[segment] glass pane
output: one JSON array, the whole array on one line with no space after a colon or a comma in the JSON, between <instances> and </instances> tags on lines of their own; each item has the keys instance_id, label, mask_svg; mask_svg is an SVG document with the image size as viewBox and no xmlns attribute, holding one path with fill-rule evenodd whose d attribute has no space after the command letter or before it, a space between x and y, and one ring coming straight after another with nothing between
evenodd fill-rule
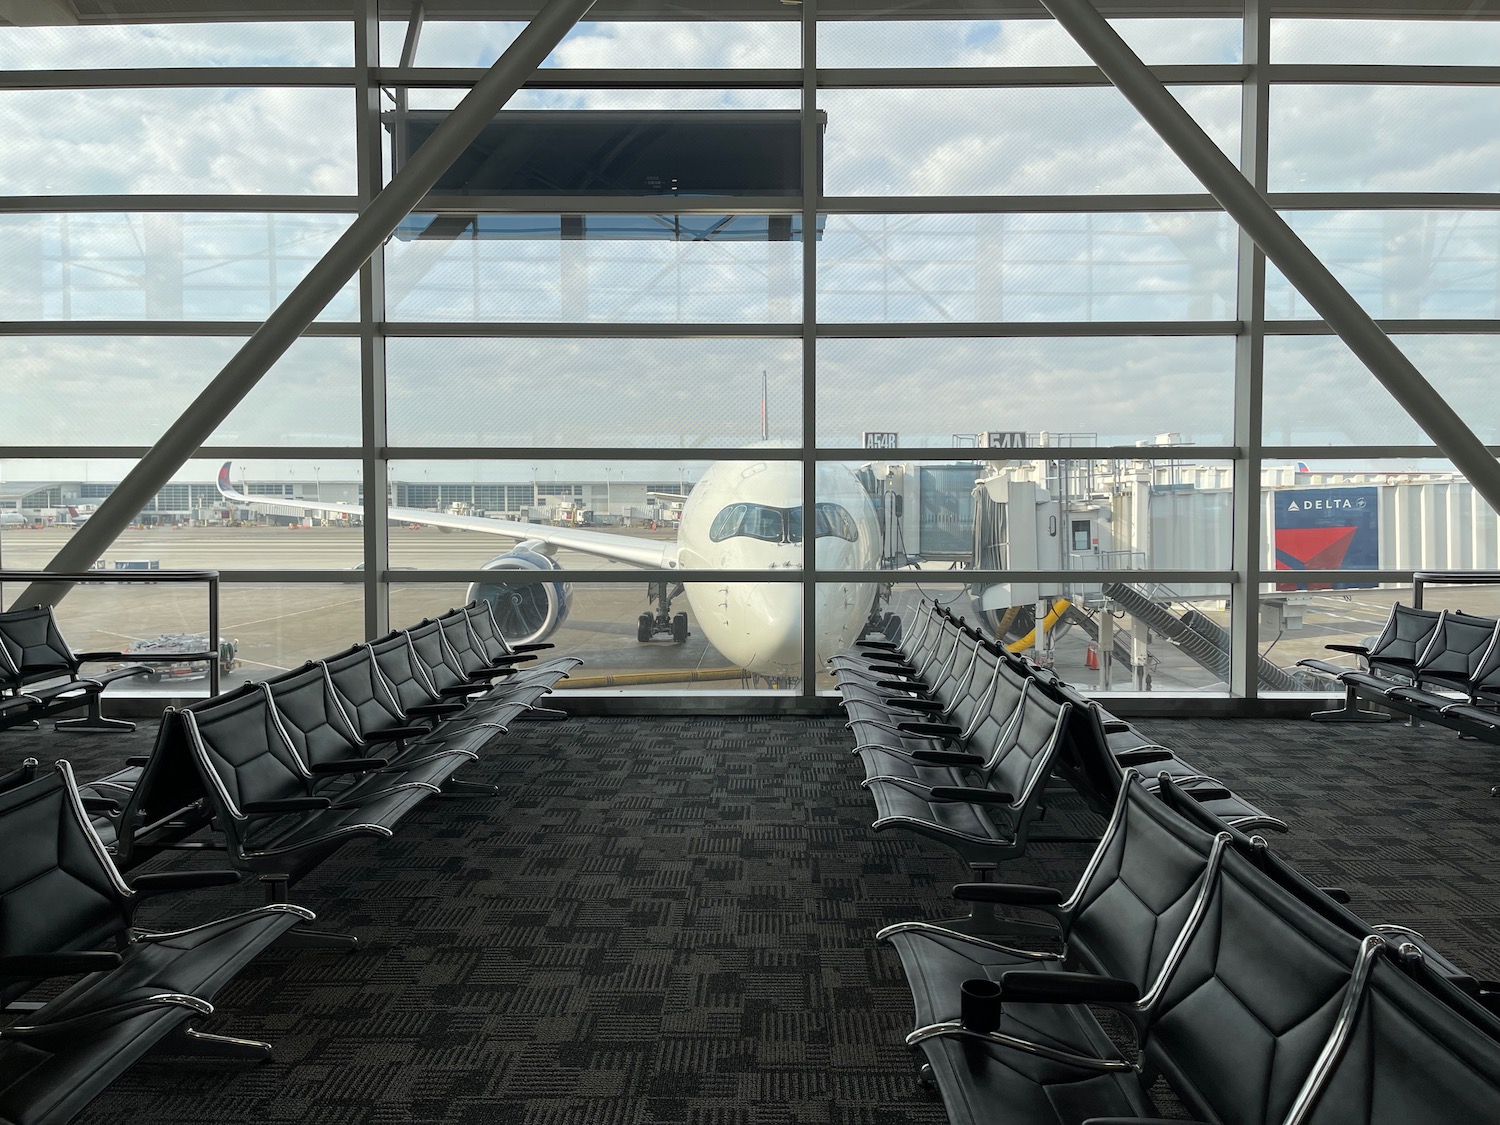
<instances>
[{"instance_id":1,"label":"glass pane","mask_svg":"<svg viewBox=\"0 0 1500 1125\"><path fill-rule=\"evenodd\" d=\"M504 114L544 111L769 111L798 111L801 96L794 90L758 89L583 89L549 88L520 91L505 105ZM454 108L466 93L465 88L418 87L409 89L409 108L414 111L446 110ZM658 60L652 60L651 65L667 65Z\"/></svg>"},{"instance_id":2,"label":"glass pane","mask_svg":"<svg viewBox=\"0 0 1500 1125\"><path fill-rule=\"evenodd\" d=\"M218 648L209 642L209 588L207 582L164 582L157 580L123 584L83 582L75 586L56 607L57 621L68 644L78 653L120 653L122 657L84 664L83 675L97 674L122 665L146 662L144 658L126 654L161 652L210 652ZM120 680L108 688L108 696L166 693L187 696L208 694L210 667L206 658L200 661L160 662L149 675ZM25 582L7 583L0 593L0 605L22 596ZM7 556L5 566L20 568ZM103 709L107 715L112 711L107 698Z\"/></svg>"},{"instance_id":3,"label":"glass pane","mask_svg":"<svg viewBox=\"0 0 1500 1125\"><path fill-rule=\"evenodd\" d=\"M1092 61L1060 25L1050 19L1016 20L823 20L818 25L819 66L826 67L1003 67L1091 65ZM1115 19L1109 23L1148 64L1238 62L1241 57L1240 22L1227 19Z\"/></svg>"},{"instance_id":4,"label":"glass pane","mask_svg":"<svg viewBox=\"0 0 1500 1125\"><path fill-rule=\"evenodd\" d=\"M844 466L873 498L876 537L882 550L870 553L896 566L921 563L972 565L984 570L1055 571L1227 569L1230 565L1231 465L1227 462L1192 461L1164 446L1130 458L1098 458L1085 449L1044 459L999 459L1005 452L978 448L944 462L849 461ZM832 464L825 471L828 500L845 501L849 492ZM852 564L840 569L866 569Z\"/></svg>"},{"instance_id":5,"label":"glass pane","mask_svg":"<svg viewBox=\"0 0 1500 1125\"><path fill-rule=\"evenodd\" d=\"M696 448L749 445L762 436L791 441L801 441L801 346L793 340L390 339L387 344L389 439L396 445L595 446L604 445ZM704 396L704 378L711 372L716 393ZM762 403L762 375L767 393Z\"/></svg>"},{"instance_id":6,"label":"glass pane","mask_svg":"<svg viewBox=\"0 0 1500 1125\"><path fill-rule=\"evenodd\" d=\"M696 594L703 587L691 585L672 600L667 628L642 640L641 615L656 615L660 602L648 600L648 584L642 582L568 584L559 598L552 599L553 584L532 585L529 589L545 591L535 597L568 609L547 639L556 647L541 656L579 656L585 663L557 685L556 692L582 691L620 695L689 692L735 693L749 690L790 689L789 679L748 672L736 661L745 657L733 635L725 639L722 626L699 612L713 613L712 594ZM403 583L391 587L391 619L404 627L464 604L476 594L468 585ZM800 622L800 588L795 583L746 587L785 609L788 621ZM731 657L715 646L715 639L725 640L737 655ZM676 639L670 622L681 614L680 640ZM770 635L769 627L756 625L757 634ZM716 588L721 601L724 597L722 584ZM800 634L793 643L800 647Z\"/></svg>"},{"instance_id":7,"label":"glass pane","mask_svg":"<svg viewBox=\"0 0 1500 1125\"><path fill-rule=\"evenodd\" d=\"M233 338L85 337L0 337L0 442L29 445L151 445L244 343ZM285 445L358 444L360 437L359 350L357 340L300 338L212 434L209 444Z\"/></svg>"},{"instance_id":8,"label":"glass pane","mask_svg":"<svg viewBox=\"0 0 1500 1125\"><path fill-rule=\"evenodd\" d=\"M828 90L819 92L819 108L827 113L825 189L830 195L935 195L1074 194L1146 191L1202 191L1201 186L1117 90L1100 88L1042 89L876 90ZM1173 92L1225 152L1237 160L1240 94L1236 88L1175 88Z\"/></svg>"},{"instance_id":9,"label":"glass pane","mask_svg":"<svg viewBox=\"0 0 1500 1125\"><path fill-rule=\"evenodd\" d=\"M1234 343L1231 338L1155 337L1151 338L1008 339L974 338L890 340L821 339L817 354L817 442L822 447L860 446L865 432L895 432L903 447L974 445L979 431L1025 432L1025 444L1128 444L1162 437L1184 444L1227 444L1232 434Z\"/></svg>"},{"instance_id":10,"label":"glass pane","mask_svg":"<svg viewBox=\"0 0 1500 1125\"><path fill-rule=\"evenodd\" d=\"M1317 19L1273 19L1271 25L1271 58L1278 63L1371 63L1401 65L1493 65L1500 52L1500 22L1461 18L1425 21L1414 19L1384 20L1362 18L1339 20Z\"/></svg>"},{"instance_id":11,"label":"glass pane","mask_svg":"<svg viewBox=\"0 0 1500 1125\"><path fill-rule=\"evenodd\" d=\"M316 461L233 460L223 488L251 500L227 498L220 489L223 462L196 459L188 462L102 554L104 569L160 568L238 570L352 570L361 564L363 546L357 518L312 506L317 503L358 506L362 499L359 462L327 458ZM10 567L34 567L48 563L75 526L88 520L134 464L125 460L72 458L47 461L0 461L0 505L16 504L23 513L52 520L52 529L6 534L3 564Z\"/></svg>"},{"instance_id":12,"label":"glass pane","mask_svg":"<svg viewBox=\"0 0 1500 1125\"><path fill-rule=\"evenodd\" d=\"M1500 315L1500 215L1490 212L1399 211L1289 212L1284 218L1372 316L1395 318L1494 318ZM1275 318L1313 319L1318 316L1275 266L1267 263L1267 316Z\"/></svg>"},{"instance_id":13,"label":"glass pane","mask_svg":"<svg viewBox=\"0 0 1500 1125\"><path fill-rule=\"evenodd\" d=\"M17 91L0 95L0 110L8 122L8 158L0 167L0 195L192 193L352 194L356 189L354 163L354 97L348 89L202 88L176 89Z\"/></svg>"},{"instance_id":14,"label":"glass pane","mask_svg":"<svg viewBox=\"0 0 1500 1125\"><path fill-rule=\"evenodd\" d=\"M943 574L900 573L877 615L885 628L891 628L887 613L901 619L901 631L919 629L927 603L936 601L980 627L1014 653L1046 666L1087 693L1226 693L1231 659L1227 636L1232 593L1227 585L1205 584L1169 589L1154 583L1118 583L1083 587L1064 578L1025 585L961 585L943 581ZM830 602L834 595L820 591L820 597ZM1101 659L1102 650L1111 653L1111 659ZM1043 628L1036 629L1039 611Z\"/></svg>"},{"instance_id":15,"label":"glass pane","mask_svg":"<svg viewBox=\"0 0 1500 1125\"><path fill-rule=\"evenodd\" d=\"M1267 570L1453 570L1480 571L1500 569L1500 525L1492 508L1450 464L1440 460L1365 460L1359 462L1314 460L1267 468L1263 474L1262 525L1267 531L1262 560ZM1290 575L1275 588L1295 591L1309 586ZM1335 584L1335 588L1356 589L1375 585L1352 575L1349 583ZM1326 589L1328 584L1314 582L1313 587Z\"/></svg>"},{"instance_id":16,"label":"glass pane","mask_svg":"<svg viewBox=\"0 0 1500 1125\"><path fill-rule=\"evenodd\" d=\"M364 619L363 592L359 584L226 584L221 591L221 634L234 645L236 667L224 680L225 690L230 690L240 681L265 679L279 671L297 668L309 660L322 659L367 638Z\"/></svg>"},{"instance_id":17,"label":"glass pane","mask_svg":"<svg viewBox=\"0 0 1500 1125\"><path fill-rule=\"evenodd\" d=\"M462 569L488 566L523 540L537 539L556 549L556 560L566 568L611 569L622 567L753 569L801 567L801 465L794 461L705 461L684 459L618 462L582 461L489 462L401 461L390 465L390 520L407 526L391 536L392 565L429 569ZM718 518L732 509L738 518L731 526Z\"/></svg>"},{"instance_id":18,"label":"glass pane","mask_svg":"<svg viewBox=\"0 0 1500 1125\"><path fill-rule=\"evenodd\" d=\"M1266 445L1427 444L1430 440L1391 395L1339 339L1325 336L1272 337L1266 340L1263 429ZM1397 336L1394 341L1485 444L1500 444L1500 402L1495 393L1494 377L1496 338L1489 336Z\"/></svg>"},{"instance_id":19,"label":"glass pane","mask_svg":"<svg viewBox=\"0 0 1500 1125\"><path fill-rule=\"evenodd\" d=\"M146 320L264 320L349 226L345 216L276 214L78 213L0 216L0 286L12 319L60 320L137 319ZM320 319L349 320L357 316L357 287L351 280L320 315Z\"/></svg>"},{"instance_id":20,"label":"glass pane","mask_svg":"<svg viewBox=\"0 0 1500 1125\"><path fill-rule=\"evenodd\" d=\"M786 322L800 315L801 244L793 241L742 242L609 239L560 239L545 232L539 239L392 240L386 245L388 317L393 320L423 321L666 322ZM670 227L672 215L658 217Z\"/></svg>"},{"instance_id":21,"label":"glass pane","mask_svg":"<svg viewBox=\"0 0 1500 1125\"><path fill-rule=\"evenodd\" d=\"M818 316L822 321L1047 321L1227 319L1234 313L1236 236L1231 223L1221 214L1051 214L1043 215L842 215L829 217L818 261Z\"/></svg>"},{"instance_id":22,"label":"glass pane","mask_svg":"<svg viewBox=\"0 0 1500 1125\"><path fill-rule=\"evenodd\" d=\"M1278 85L1271 88L1269 131L1269 186L1271 191L1377 191L1482 192L1495 190L1495 160L1488 144L1491 123L1500 115L1500 89L1481 87Z\"/></svg>"},{"instance_id":23,"label":"glass pane","mask_svg":"<svg viewBox=\"0 0 1500 1125\"><path fill-rule=\"evenodd\" d=\"M17 27L0 28L0 69L110 69L148 67L279 66L353 66L353 41L350 23L288 20L271 23L208 22Z\"/></svg>"},{"instance_id":24,"label":"glass pane","mask_svg":"<svg viewBox=\"0 0 1500 1125\"><path fill-rule=\"evenodd\" d=\"M576 26L542 65L551 68L620 68L643 67L723 68L796 68L800 57L800 24L794 17L774 22L724 21L584 21ZM423 25L414 64L426 67L489 67L525 26L524 22L429 20ZM386 65L395 65L400 59L406 24L386 21L381 27L381 53Z\"/></svg>"}]
</instances>

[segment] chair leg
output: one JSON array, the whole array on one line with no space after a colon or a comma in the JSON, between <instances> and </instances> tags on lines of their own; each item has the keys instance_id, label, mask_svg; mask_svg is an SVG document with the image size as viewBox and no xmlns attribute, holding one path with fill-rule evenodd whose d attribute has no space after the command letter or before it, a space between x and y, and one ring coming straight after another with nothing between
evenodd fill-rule
<instances>
[{"instance_id":1,"label":"chair leg","mask_svg":"<svg viewBox=\"0 0 1500 1125\"><path fill-rule=\"evenodd\" d=\"M272 943L274 947L295 948L342 949L352 953L358 946L358 938L354 935L307 928L298 926L285 932ZM281 873L268 873L259 877L265 889L265 897L268 904L284 903L291 876Z\"/></svg>"},{"instance_id":2,"label":"chair leg","mask_svg":"<svg viewBox=\"0 0 1500 1125\"><path fill-rule=\"evenodd\" d=\"M102 714L99 695L89 695L87 716L56 720L54 724L54 730L131 731L136 730L136 724L130 721L106 717Z\"/></svg>"},{"instance_id":3,"label":"chair leg","mask_svg":"<svg viewBox=\"0 0 1500 1125\"><path fill-rule=\"evenodd\" d=\"M172 1036L164 1041L159 1049L162 1054L186 1056L236 1059L253 1062L261 1062L271 1059L273 1047L267 1042L201 1032L190 1026L185 1025Z\"/></svg>"},{"instance_id":4,"label":"chair leg","mask_svg":"<svg viewBox=\"0 0 1500 1125\"><path fill-rule=\"evenodd\" d=\"M1342 709L1315 712L1310 716L1313 721L1341 723L1382 723L1391 721L1392 715L1379 712L1361 710L1358 705L1355 689L1351 686L1346 686L1345 703Z\"/></svg>"}]
</instances>

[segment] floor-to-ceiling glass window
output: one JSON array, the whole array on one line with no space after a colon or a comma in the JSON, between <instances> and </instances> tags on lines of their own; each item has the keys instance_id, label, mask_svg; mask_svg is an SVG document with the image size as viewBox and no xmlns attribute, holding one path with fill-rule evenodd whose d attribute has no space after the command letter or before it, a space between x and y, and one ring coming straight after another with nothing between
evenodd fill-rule
<instances>
[{"instance_id":1,"label":"floor-to-ceiling glass window","mask_svg":"<svg viewBox=\"0 0 1500 1125\"><path fill-rule=\"evenodd\" d=\"M894 634L926 598L947 604L1076 682L1099 691L1252 695L1325 687L1295 660L1372 632L1417 569L1500 567L1500 533L1487 505L1272 264L1261 287L1235 224L1061 28L1046 18L941 18L781 4L758 19L593 19L580 24L385 242L367 290L351 280L101 558L104 566L216 567L224 573L222 629L251 677L479 596L516 638L545 639L588 660L572 690L810 696L828 687L821 660L868 628ZM42 567L459 102L524 25L452 19L431 3L417 25L388 19L366 40L352 20L106 24L0 29L0 112L12 156L0 169L0 512L0 568ZM1246 167L1297 232L1486 442L1500 445L1490 378L1500 316L1497 28L1491 22L1179 18L1113 21L1215 144ZM83 648L200 634L202 608L188 596L146 587L70 596L60 610ZM1265 147L1241 123L1258 97L1266 108ZM360 133L378 149L379 175L360 174ZM1246 429L1246 387L1258 390L1259 430Z\"/></svg>"}]
</instances>

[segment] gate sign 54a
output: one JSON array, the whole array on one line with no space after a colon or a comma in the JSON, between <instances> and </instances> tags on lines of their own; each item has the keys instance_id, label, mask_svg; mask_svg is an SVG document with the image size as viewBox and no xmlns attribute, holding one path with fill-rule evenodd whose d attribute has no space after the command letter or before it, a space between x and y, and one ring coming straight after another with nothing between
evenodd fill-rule
<instances>
[{"instance_id":1,"label":"gate sign 54a","mask_svg":"<svg viewBox=\"0 0 1500 1125\"><path fill-rule=\"evenodd\" d=\"M1378 565L1378 489L1374 487L1281 489L1273 494L1275 569L1279 571L1376 569ZM1370 588L1377 583L1369 582L1276 583L1277 591Z\"/></svg>"}]
</instances>

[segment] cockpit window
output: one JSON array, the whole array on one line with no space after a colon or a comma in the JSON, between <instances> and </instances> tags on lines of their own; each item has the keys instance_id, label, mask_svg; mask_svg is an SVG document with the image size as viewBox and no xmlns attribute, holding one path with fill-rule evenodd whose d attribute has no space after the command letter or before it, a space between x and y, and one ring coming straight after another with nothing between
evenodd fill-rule
<instances>
[{"instance_id":1,"label":"cockpit window","mask_svg":"<svg viewBox=\"0 0 1500 1125\"><path fill-rule=\"evenodd\" d=\"M803 514L800 506L785 509L750 503L736 503L723 508L711 525L709 534L711 541L718 542L740 536L776 543L800 543L803 538ZM858 540L858 529L852 517L843 506L833 503L820 503L815 508L816 526L815 533L817 537L831 536L853 542Z\"/></svg>"}]
</instances>

